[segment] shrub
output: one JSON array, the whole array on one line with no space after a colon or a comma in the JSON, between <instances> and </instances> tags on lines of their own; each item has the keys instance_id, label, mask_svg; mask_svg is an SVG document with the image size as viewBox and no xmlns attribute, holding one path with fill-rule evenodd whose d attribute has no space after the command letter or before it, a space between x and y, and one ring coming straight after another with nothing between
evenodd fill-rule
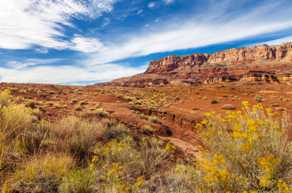
<instances>
[{"instance_id":1,"label":"shrub","mask_svg":"<svg viewBox=\"0 0 292 193\"><path fill-rule=\"evenodd\" d=\"M157 116L151 115L153 116L149 116L148 120L153 123L159 123L159 118Z\"/></svg>"},{"instance_id":2,"label":"shrub","mask_svg":"<svg viewBox=\"0 0 292 193\"><path fill-rule=\"evenodd\" d=\"M96 186L96 177L94 171L90 169L84 169L80 170L75 170L66 175L61 185L60 184L59 192L62 193L93 193L97 191L95 188Z\"/></svg>"},{"instance_id":3,"label":"shrub","mask_svg":"<svg viewBox=\"0 0 292 193\"><path fill-rule=\"evenodd\" d=\"M279 186L283 189L289 186L291 189L292 161L292 147L287 138L287 119L285 115L278 117L269 109L265 109L262 105L258 105L251 107L245 101L241 112L228 112L225 117L211 113L206 114L206 119L199 125L200 131L200 136L207 151L203 152L201 157L198 161L197 167L198 171L197 173L200 186L197 192L241 192L245 191L250 192L273 192L280 191Z\"/></svg>"},{"instance_id":4,"label":"shrub","mask_svg":"<svg viewBox=\"0 0 292 193\"><path fill-rule=\"evenodd\" d=\"M0 176L2 176L9 171L13 171L16 166L23 158L25 154L31 153L35 153L39 148L42 142L43 138L45 134L45 130L40 127L36 124L32 124L32 111L28 108L23 105L20 105L10 102L5 104L0 110ZM0 95L7 95L7 93L1 93Z\"/></svg>"},{"instance_id":5,"label":"shrub","mask_svg":"<svg viewBox=\"0 0 292 193\"><path fill-rule=\"evenodd\" d=\"M45 155L47 156L35 158L26 164L14 174L10 180L6 181L3 189L5 193L20 192L29 192L33 193L36 192L40 192L53 193L58 192L58 188L61 183L64 176L69 172L71 167L73 166L73 162L71 158L67 156L63 155Z\"/></svg>"},{"instance_id":6,"label":"shrub","mask_svg":"<svg viewBox=\"0 0 292 193\"><path fill-rule=\"evenodd\" d=\"M258 95L255 97L256 102L259 102L257 103L263 102L263 97Z\"/></svg>"},{"instance_id":7,"label":"shrub","mask_svg":"<svg viewBox=\"0 0 292 193\"><path fill-rule=\"evenodd\" d=\"M49 134L50 134L50 130L48 122L44 121L41 121L40 123L32 125L32 127L30 127L24 130L19 135L14 141L15 145L14 144L15 150L15 151L19 153L24 155L25 154L31 155L46 151L47 148L49 144L47 143Z\"/></svg>"},{"instance_id":8,"label":"shrub","mask_svg":"<svg viewBox=\"0 0 292 193\"><path fill-rule=\"evenodd\" d=\"M80 161L86 159L89 155L92 147L94 147L98 140L102 135L104 129L102 125L95 122L86 121L76 117L67 117L54 124L51 129L53 133L53 139L55 142L56 151L62 151L64 152L69 151L74 157Z\"/></svg>"},{"instance_id":9,"label":"shrub","mask_svg":"<svg viewBox=\"0 0 292 193\"><path fill-rule=\"evenodd\" d=\"M103 118L110 116L109 115L109 113L102 108L98 108L94 111L98 114L97 115Z\"/></svg>"},{"instance_id":10,"label":"shrub","mask_svg":"<svg viewBox=\"0 0 292 193\"><path fill-rule=\"evenodd\" d=\"M27 108L23 105L11 105L4 107L1 109L1 113L0 130L4 134L6 139L13 139L15 138L25 130L31 127L32 127L32 113L31 109Z\"/></svg>"},{"instance_id":11,"label":"shrub","mask_svg":"<svg viewBox=\"0 0 292 193\"><path fill-rule=\"evenodd\" d=\"M12 97L9 90L5 90L1 92L0 95L0 107L2 107L6 106L11 103L12 99Z\"/></svg>"},{"instance_id":12,"label":"shrub","mask_svg":"<svg viewBox=\"0 0 292 193\"><path fill-rule=\"evenodd\" d=\"M176 165L166 173L165 178L165 184L159 187L158 186L159 192L178 193L195 193L197 184L196 183L196 173L195 166L190 164L184 163L176 164Z\"/></svg>"},{"instance_id":13,"label":"shrub","mask_svg":"<svg viewBox=\"0 0 292 193\"><path fill-rule=\"evenodd\" d=\"M135 178L139 176L143 175L143 161L139 152L136 148L137 148L137 144L134 139L130 136L125 136L121 138L112 139L105 144L101 143L97 145L95 151L95 155L91 163L90 168L94 168L98 175L98 180L100 183L96 184L99 191L106 193L118 192L129 193Z\"/></svg>"},{"instance_id":14,"label":"shrub","mask_svg":"<svg viewBox=\"0 0 292 193\"><path fill-rule=\"evenodd\" d=\"M101 183L96 187L103 192L140 192L140 189L147 190L156 185L162 185L160 184L152 184L151 179L157 180L164 170L169 167L174 154L175 148L171 145L162 141L157 138L150 138L150 137L139 139L134 138L128 135L122 138L113 139L106 143L101 143L96 146L95 155L91 163L91 167L98 171L98 178ZM149 183L146 183L147 179Z\"/></svg>"},{"instance_id":15,"label":"shrub","mask_svg":"<svg viewBox=\"0 0 292 193\"><path fill-rule=\"evenodd\" d=\"M113 139L121 139L129 135L129 130L123 125L115 123L111 123L109 124L108 124L102 135L102 139L107 141Z\"/></svg>"},{"instance_id":16,"label":"shrub","mask_svg":"<svg viewBox=\"0 0 292 193\"><path fill-rule=\"evenodd\" d=\"M124 169L120 164L116 163L112 163L107 166L105 171L104 172L100 177L102 177L98 180L102 182L102 183L97 184L97 188L100 192L107 193L131 193L131 185L127 179L127 174Z\"/></svg>"},{"instance_id":17,"label":"shrub","mask_svg":"<svg viewBox=\"0 0 292 193\"><path fill-rule=\"evenodd\" d=\"M95 150L96 160L94 158L93 162L95 165L102 166L102 165L106 166L110 165L114 163L117 163L125 167L128 172L128 175L142 175L143 172L142 159L139 151L135 148L137 145L133 138L131 136L127 136L122 139L113 139L105 144L100 143L96 146Z\"/></svg>"},{"instance_id":18,"label":"shrub","mask_svg":"<svg viewBox=\"0 0 292 193\"><path fill-rule=\"evenodd\" d=\"M141 129L144 134L148 134L148 135L152 134L157 130L150 125L146 124L142 126Z\"/></svg>"},{"instance_id":19,"label":"shrub","mask_svg":"<svg viewBox=\"0 0 292 193\"><path fill-rule=\"evenodd\" d=\"M157 138L153 137L147 138L146 137L141 140L140 144L140 148L139 152L141 153L141 157L142 157L144 170L143 172L146 177L150 176L161 168L163 167L167 167L167 166L169 162L173 157L174 153L176 151L176 147L169 143L165 143L165 142Z\"/></svg>"}]
</instances>

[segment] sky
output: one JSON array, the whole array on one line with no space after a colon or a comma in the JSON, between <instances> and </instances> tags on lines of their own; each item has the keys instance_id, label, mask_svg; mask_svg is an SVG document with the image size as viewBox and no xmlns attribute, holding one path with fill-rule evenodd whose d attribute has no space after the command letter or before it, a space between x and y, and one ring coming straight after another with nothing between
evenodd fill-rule
<instances>
[{"instance_id":1,"label":"sky","mask_svg":"<svg viewBox=\"0 0 292 193\"><path fill-rule=\"evenodd\" d=\"M0 0L0 82L35 83L46 83L72 85L85 85L108 81L125 76L130 76L145 71L150 61L169 55L185 55L195 53L213 53L224 49L263 44L278 44L285 42L292 41L292 0L286 0L138 0Z\"/></svg>"}]
</instances>

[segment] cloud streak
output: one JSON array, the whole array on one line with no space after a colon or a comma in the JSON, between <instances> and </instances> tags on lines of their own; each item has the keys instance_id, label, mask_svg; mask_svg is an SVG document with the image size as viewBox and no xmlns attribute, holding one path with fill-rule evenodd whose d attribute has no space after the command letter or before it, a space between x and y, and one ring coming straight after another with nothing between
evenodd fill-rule
<instances>
[{"instance_id":1,"label":"cloud streak","mask_svg":"<svg viewBox=\"0 0 292 193\"><path fill-rule=\"evenodd\" d=\"M174 51L177 50L193 48L242 39L267 33L271 33L292 27L292 7L284 7L286 1L281 0L276 3L273 1L267 1L247 11L238 11L229 0L223 1L211 1L214 3L206 5L208 9L204 12L196 14L192 17L185 19L181 18L180 23L176 22L167 22L158 26L153 25L152 27L157 30L130 34L125 41L112 43L91 56L90 62L92 65L102 63L110 62L127 58L143 56L155 53ZM278 11L279 13L272 17L269 15Z\"/></svg>"},{"instance_id":2,"label":"cloud streak","mask_svg":"<svg viewBox=\"0 0 292 193\"><path fill-rule=\"evenodd\" d=\"M65 39L67 38L64 33L65 27L74 27L71 21L72 18L77 18L88 17L92 18L99 17L102 13L111 11L116 0L90 0L86 1L76 0L2 0L0 3L0 48L9 49L27 49L33 46L38 46L57 49L70 49L73 43ZM81 46L84 46L84 40L83 42ZM74 47L79 47L79 44Z\"/></svg>"},{"instance_id":3,"label":"cloud streak","mask_svg":"<svg viewBox=\"0 0 292 193\"><path fill-rule=\"evenodd\" d=\"M125 27L122 36L120 31L106 36L111 38L102 39L98 33L84 33L83 29L71 30L76 28L74 20L83 21L93 21L107 13L111 13L116 3L121 2L128 3L124 0L1 0L0 5L0 49L11 50L25 50L34 49L34 52L46 57L52 52L58 52L55 59L33 58L24 57L22 61L7 57L12 59L0 67L0 80L8 82L64 83L93 82L109 81L115 78L131 75L145 71L146 66L131 66L123 65L117 62L128 58L200 47L258 36L292 28L292 4L290 0L264 0L256 3L252 0L243 0L234 2L233 0L195 0L198 8L189 13L178 15L174 14L166 18L153 17L153 21L140 22L142 26L148 25L147 29L130 29ZM180 1L170 0L148 1L141 7L134 9L141 10L137 17L147 16L149 10L150 15L164 8L171 8ZM108 14L102 20L110 22L111 31L115 31L115 19ZM75 55L65 56L62 62L62 51L74 51ZM292 36L266 43L274 44L289 40ZM69 63L76 57L78 61ZM122 19L118 25L124 25ZM95 29L88 29L89 32ZM97 28L101 26L92 26ZM67 58L72 56L71 60Z\"/></svg>"},{"instance_id":4,"label":"cloud streak","mask_svg":"<svg viewBox=\"0 0 292 193\"><path fill-rule=\"evenodd\" d=\"M34 61L27 61L19 64L19 68L8 68L0 67L0 81L4 82L25 83L41 83L64 84L76 84L84 82L91 83L104 82L109 81L113 79L127 76L132 75L143 72L147 66L134 67L115 64L103 64L96 67L80 66L65 65L59 66L48 66L50 65L35 66ZM20 64L28 64L27 66L23 66Z\"/></svg>"}]
</instances>

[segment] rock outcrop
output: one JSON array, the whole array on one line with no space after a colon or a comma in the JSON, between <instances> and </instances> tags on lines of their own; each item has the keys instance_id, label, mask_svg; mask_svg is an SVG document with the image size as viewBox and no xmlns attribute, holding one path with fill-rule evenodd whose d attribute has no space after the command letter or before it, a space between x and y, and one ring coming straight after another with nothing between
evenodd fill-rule
<instances>
[{"instance_id":1,"label":"rock outcrop","mask_svg":"<svg viewBox=\"0 0 292 193\"><path fill-rule=\"evenodd\" d=\"M187 56L169 56L156 61L152 61L145 73L128 78L125 78L113 81L113 84L124 86L137 86L142 87L147 86L173 84L182 84L213 83L229 81L248 81L287 82L291 82L292 66L292 42L275 46L263 45L252 47L225 50L212 54L194 54Z\"/></svg>"}]
</instances>

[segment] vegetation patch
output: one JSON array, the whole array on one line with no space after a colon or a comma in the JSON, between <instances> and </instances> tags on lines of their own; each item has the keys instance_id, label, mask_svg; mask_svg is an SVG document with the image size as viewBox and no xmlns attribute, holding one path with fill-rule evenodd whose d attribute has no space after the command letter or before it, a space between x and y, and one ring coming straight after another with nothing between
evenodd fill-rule
<instances>
[{"instance_id":1,"label":"vegetation patch","mask_svg":"<svg viewBox=\"0 0 292 193\"><path fill-rule=\"evenodd\" d=\"M241 111L228 111L224 114L206 113L206 119L196 126L196 131L201 142L201 151L194 155L186 155L178 148L166 140L156 136L151 126L145 125L143 132L134 131L122 124L111 119L109 114L102 116L98 120L69 116L51 122L33 118L38 113L27 106L17 103L11 96L9 91L5 91L0 94L0 185L2 193L87 193L228 193L290 193L292 184L292 144L287 138L288 119L285 112L276 113L260 104L252 106L244 101ZM146 117L152 125L158 122L156 117ZM102 108L99 113L105 113Z\"/></svg>"}]
</instances>

